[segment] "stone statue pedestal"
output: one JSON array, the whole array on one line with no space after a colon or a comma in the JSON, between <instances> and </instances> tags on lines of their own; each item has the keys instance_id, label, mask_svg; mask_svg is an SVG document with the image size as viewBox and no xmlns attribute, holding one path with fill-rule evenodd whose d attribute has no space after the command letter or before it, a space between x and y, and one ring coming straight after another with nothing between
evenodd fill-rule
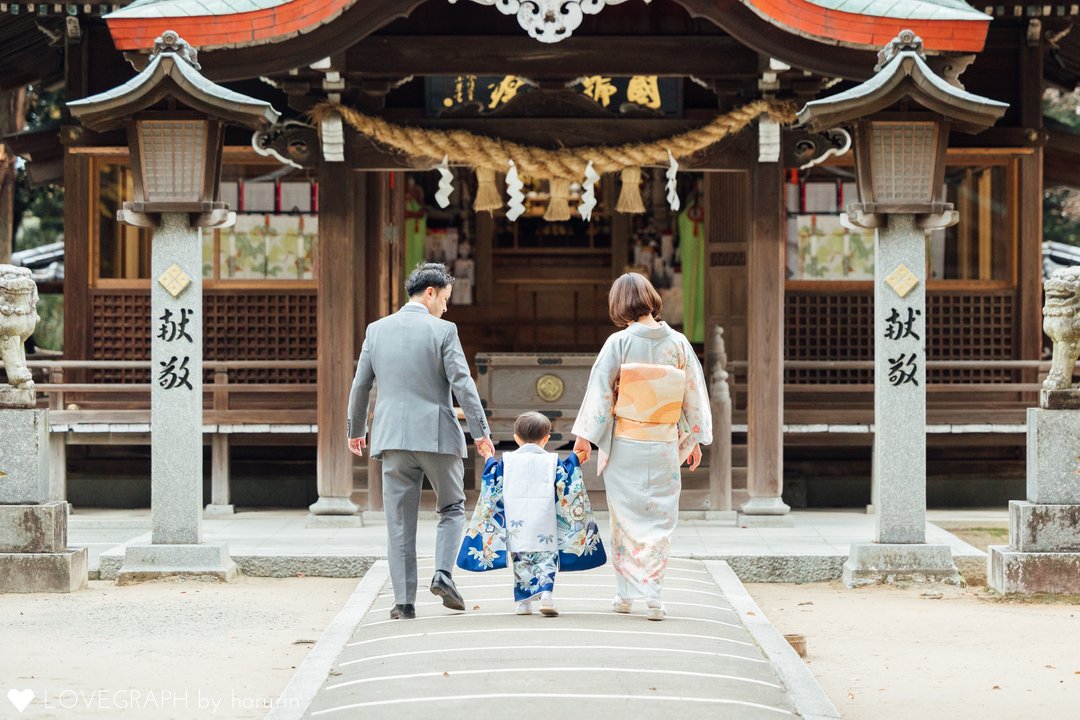
<instances>
[{"instance_id":1,"label":"stone statue pedestal","mask_svg":"<svg viewBox=\"0 0 1080 720\"><path fill-rule=\"evenodd\" d=\"M1028 408L1027 501L1010 501L1010 530L1008 546L989 546L988 551L988 585L1001 593L1057 593L1080 594L1080 474L1080 413L1072 409L1051 409L1044 408ZM1043 404L1055 408L1080 407L1080 390L1043 391Z\"/></svg>"},{"instance_id":2,"label":"stone statue pedestal","mask_svg":"<svg viewBox=\"0 0 1080 720\"><path fill-rule=\"evenodd\" d=\"M87 587L88 549L67 547L67 502L60 500L50 501L48 495L48 410L34 408L34 391L3 387L0 391L0 400L12 400L17 394L26 407L0 407L0 593L70 592Z\"/></svg>"},{"instance_id":3,"label":"stone statue pedestal","mask_svg":"<svg viewBox=\"0 0 1080 720\"><path fill-rule=\"evenodd\" d=\"M851 546L849 559L843 564L842 579L846 587L857 587L874 584L891 584L895 582L929 583L940 582L956 585L961 583L958 570L952 558L951 549L948 545L934 545L922 543L868 543Z\"/></svg>"}]
</instances>

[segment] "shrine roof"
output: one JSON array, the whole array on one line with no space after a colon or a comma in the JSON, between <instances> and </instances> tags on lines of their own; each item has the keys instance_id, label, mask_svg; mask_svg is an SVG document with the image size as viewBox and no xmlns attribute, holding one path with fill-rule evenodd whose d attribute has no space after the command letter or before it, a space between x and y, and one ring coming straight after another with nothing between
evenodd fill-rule
<instances>
[{"instance_id":1,"label":"shrine roof","mask_svg":"<svg viewBox=\"0 0 1080 720\"><path fill-rule=\"evenodd\" d=\"M924 46L928 51L947 52L977 52L982 51L991 17L973 8L962 0L740 0L748 7L771 24L815 41L861 49L879 49L893 39L901 29L911 29L923 39Z\"/></svg>"},{"instance_id":2,"label":"shrine roof","mask_svg":"<svg viewBox=\"0 0 1080 720\"><path fill-rule=\"evenodd\" d=\"M821 43L861 49L879 49L905 28L913 29L922 39L928 52L977 52L982 49L991 17L970 7L964 0L740 0L746 7L774 26ZM148 50L163 30L173 29L192 45L205 50L248 47L271 44L309 32L328 23L358 3L371 3L375 0L137 0L124 8L105 16L116 47L121 50Z\"/></svg>"}]
</instances>

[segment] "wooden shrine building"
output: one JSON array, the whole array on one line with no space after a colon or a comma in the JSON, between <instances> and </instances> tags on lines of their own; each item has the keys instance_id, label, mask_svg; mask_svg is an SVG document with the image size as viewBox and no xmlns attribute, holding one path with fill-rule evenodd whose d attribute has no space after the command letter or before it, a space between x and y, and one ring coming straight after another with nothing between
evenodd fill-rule
<instances>
[{"instance_id":1,"label":"wooden shrine building","mask_svg":"<svg viewBox=\"0 0 1080 720\"><path fill-rule=\"evenodd\" d=\"M1041 99L1048 84L1073 89L1080 73L1078 6L1020 1L973 7L959 0L541 0L147 0L109 5L0 3L0 90L32 82L63 88L67 101L100 92L129 79L163 31L171 28L195 48L206 77L269 102L290 119L269 136L227 134L221 194L239 214L236 226L203 234L207 444L212 448L213 504L228 505L230 451L243 447L314 449L320 497L352 497L362 508L380 508L376 480L346 449L345 404L365 326L403 303L403 276L417 259L444 260L460 278L450 311L493 417L546 408L564 435L592 355L614 329L607 318L606 290L628 267L648 273L664 292L668 320L688 333L716 378L722 365L730 380L732 489L718 494L703 478L687 478L685 509L726 509L750 496L778 497L787 475L791 503L856 504L868 501L872 416L873 238L842 227L838 217L855 190L851 153L826 155L836 141L756 117L745 128L678 161L679 211L668 204L666 164L645 164L640 185L643 213L616 210L624 175L602 174L591 219L544 220L556 188L543 177L523 177L524 214L508 221L503 176L496 178L503 208L476 212L477 177L468 163L450 163L453 189L447 208L437 206L439 157L402 151L355 129L345 110L408 128L455 130L543 149L651 143L696 131L757 101L806 103L870 77L881 48L906 27L921 36L930 66L968 90L1010 104L1004 120L980 135L951 137L945 181L961 222L928 237L927 330L930 503L998 504L1018 494L1024 455L1024 409L1031 403L1044 349L1041 325L1041 223L1044 165L1059 183L1075 180L1080 147L1048 144ZM123 133L96 135L65 116L58 126L10 138L32 165L50 163L65 190L64 359L41 369L58 452L145 442L149 389L149 231L119 225L115 211L131 190L131 166ZM536 380L555 375L561 391L544 397ZM108 494L83 487L83 503L110 504ZM568 192L572 210L582 199L578 178ZM274 494L261 486L255 505Z\"/></svg>"}]
</instances>

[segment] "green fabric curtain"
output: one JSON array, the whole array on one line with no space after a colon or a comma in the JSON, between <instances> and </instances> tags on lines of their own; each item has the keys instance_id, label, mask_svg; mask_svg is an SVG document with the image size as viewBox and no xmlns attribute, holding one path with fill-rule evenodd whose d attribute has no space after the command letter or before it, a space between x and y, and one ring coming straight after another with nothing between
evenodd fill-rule
<instances>
[{"instance_id":1,"label":"green fabric curtain","mask_svg":"<svg viewBox=\"0 0 1080 720\"><path fill-rule=\"evenodd\" d=\"M405 229L405 262L404 271L407 276L416 265L424 260L426 231L426 215L423 204L414 197L407 197L405 207L406 212Z\"/></svg>"},{"instance_id":2,"label":"green fabric curtain","mask_svg":"<svg viewBox=\"0 0 1080 720\"><path fill-rule=\"evenodd\" d=\"M704 342L704 325L705 267L703 210L697 201L690 203L678 217L678 231L681 263L683 307L683 332L691 342Z\"/></svg>"}]
</instances>

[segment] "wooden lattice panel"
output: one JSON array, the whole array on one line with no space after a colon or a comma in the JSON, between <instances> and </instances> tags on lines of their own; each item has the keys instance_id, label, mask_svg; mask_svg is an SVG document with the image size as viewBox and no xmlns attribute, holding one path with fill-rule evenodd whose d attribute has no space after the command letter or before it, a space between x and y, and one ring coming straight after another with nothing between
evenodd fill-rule
<instances>
[{"instance_id":1,"label":"wooden lattice panel","mask_svg":"<svg viewBox=\"0 0 1080 720\"><path fill-rule=\"evenodd\" d=\"M873 360L873 299L871 293L798 293L788 292L785 297L785 359L804 361L843 360ZM790 369L785 369L785 383L865 383L873 381L873 369L861 370L837 369Z\"/></svg>"},{"instance_id":2,"label":"wooden lattice panel","mask_svg":"<svg viewBox=\"0 0 1080 720\"><path fill-rule=\"evenodd\" d=\"M969 292L930 294L927 299L928 314L929 358L933 360L1004 360L1015 359L1014 297L1011 291L977 293ZM1015 382L1014 371L985 369L940 369L928 371L927 382Z\"/></svg>"},{"instance_id":3,"label":"wooden lattice panel","mask_svg":"<svg viewBox=\"0 0 1080 720\"><path fill-rule=\"evenodd\" d=\"M207 360L315 360L317 356L317 294L316 290L294 291L208 291L204 300L207 322L204 340L204 353ZM255 369L230 372L230 382L285 382L304 383L315 382L315 369Z\"/></svg>"},{"instance_id":4,"label":"wooden lattice panel","mask_svg":"<svg viewBox=\"0 0 1080 720\"><path fill-rule=\"evenodd\" d=\"M316 360L317 293L314 289L281 291L263 290L215 290L204 291L204 359L210 361L251 360ZM149 360L151 327L150 296L146 290L98 290L93 292L92 311L93 341L91 360ZM315 369L248 369L230 372L229 382L265 382L304 383L315 382ZM98 382L149 382L148 372L140 370L103 370L95 373L94 380ZM213 380L208 372L206 382Z\"/></svg>"},{"instance_id":5,"label":"wooden lattice panel","mask_svg":"<svg viewBox=\"0 0 1080 720\"><path fill-rule=\"evenodd\" d=\"M117 291L92 291L92 340L91 359L112 361L127 360L149 360L151 336L150 307L151 307L149 291L121 290ZM149 382L148 373L143 370L125 370L102 370L94 372L93 381L105 383L128 382L142 383Z\"/></svg>"},{"instance_id":6,"label":"wooden lattice panel","mask_svg":"<svg viewBox=\"0 0 1080 720\"><path fill-rule=\"evenodd\" d=\"M873 360L873 294L869 289L861 292L787 292L785 300L785 359L803 361L852 360ZM962 292L929 292L927 299L927 351L929 360L999 360L1016 359L1013 326L1015 301L1012 291ZM873 383L872 369L789 369L785 369L785 383ZM928 371L928 382L1013 382L1014 378L1009 370L976 369Z\"/></svg>"}]
</instances>

